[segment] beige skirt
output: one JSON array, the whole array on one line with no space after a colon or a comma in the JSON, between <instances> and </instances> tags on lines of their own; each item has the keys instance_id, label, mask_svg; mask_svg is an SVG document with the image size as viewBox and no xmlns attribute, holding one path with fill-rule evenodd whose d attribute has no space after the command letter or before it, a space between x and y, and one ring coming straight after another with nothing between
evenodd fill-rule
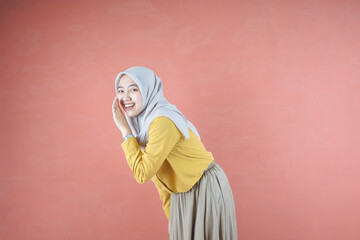
<instances>
[{"instance_id":1,"label":"beige skirt","mask_svg":"<svg viewBox=\"0 0 360 240\"><path fill-rule=\"evenodd\" d=\"M169 228L169 232L170 240L237 240L237 230L235 206L234 200L231 188L226 175L222 168L217 163L212 162L199 180L188 192L171 194Z\"/></svg>"}]
</instances>

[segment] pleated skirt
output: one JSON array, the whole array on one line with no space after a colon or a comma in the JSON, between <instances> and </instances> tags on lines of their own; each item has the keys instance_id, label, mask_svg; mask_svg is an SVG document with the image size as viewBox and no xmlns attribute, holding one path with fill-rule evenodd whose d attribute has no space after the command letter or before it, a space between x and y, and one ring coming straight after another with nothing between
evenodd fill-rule
<instances>
[{"instance_id":1,"label":"pleated skirt","mask_svg":"<svg viewBox=\"0 0 360 240\"><path fill-rule=\"evenodd\" d=\"M199 180L188 192L171 194L169 228L169 234L170 240L237 240L237 230L235 206L233 195L227 176L221 167L217 163L212 162Z\"/></svg>"}]
</instances>

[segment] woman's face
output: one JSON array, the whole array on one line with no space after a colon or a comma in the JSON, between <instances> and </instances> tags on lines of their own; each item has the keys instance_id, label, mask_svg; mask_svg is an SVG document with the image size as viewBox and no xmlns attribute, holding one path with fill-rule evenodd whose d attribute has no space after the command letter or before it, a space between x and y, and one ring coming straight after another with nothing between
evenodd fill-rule
<instances>
[{"instance_id":1,"label":"woman's face","mask_svg":"<svg viewBox=\"0 0 360 240\"><path fill-rule=\"evenodd\" d=\"M126 75L123 75L120 79L117 88L117 96L128 117L135 117L141 112L142 106L142 96L139 88L133 79Z\"/></svg>"}]
</instances>

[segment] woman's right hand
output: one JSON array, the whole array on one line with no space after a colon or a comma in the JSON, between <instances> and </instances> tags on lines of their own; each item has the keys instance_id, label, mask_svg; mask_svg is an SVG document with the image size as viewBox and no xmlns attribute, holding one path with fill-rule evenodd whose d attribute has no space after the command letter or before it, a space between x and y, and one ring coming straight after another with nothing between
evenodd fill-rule
<instances>
[{"instance_id":1,"label":"woman's right hand","mask_svg":"<svg viewBox=\"0 0 360 240\"><path fill-rule=\"evenodd\" d=\"M112 108L113 118L116 125L121 132L123 136L124 137L132 133L125 116L124 110L123 110L118 98L117 99L116 95L113 101Z\"/></svg>"}]
</instances>

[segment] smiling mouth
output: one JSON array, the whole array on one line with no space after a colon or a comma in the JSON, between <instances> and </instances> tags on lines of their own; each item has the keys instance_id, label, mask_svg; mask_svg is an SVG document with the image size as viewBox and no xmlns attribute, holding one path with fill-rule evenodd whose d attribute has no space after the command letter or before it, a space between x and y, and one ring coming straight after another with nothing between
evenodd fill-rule
<instances>
[{"instance_id":1,"label":"smiling mouth","mask_svg":"<svg viewBox=\"0 0 360 240\"><path fill-rule=\"evenodd\" d=\"M125 104L123 105L126 111L133 109L133 108L135 104Z\"/></svg>"}]
</instances>

